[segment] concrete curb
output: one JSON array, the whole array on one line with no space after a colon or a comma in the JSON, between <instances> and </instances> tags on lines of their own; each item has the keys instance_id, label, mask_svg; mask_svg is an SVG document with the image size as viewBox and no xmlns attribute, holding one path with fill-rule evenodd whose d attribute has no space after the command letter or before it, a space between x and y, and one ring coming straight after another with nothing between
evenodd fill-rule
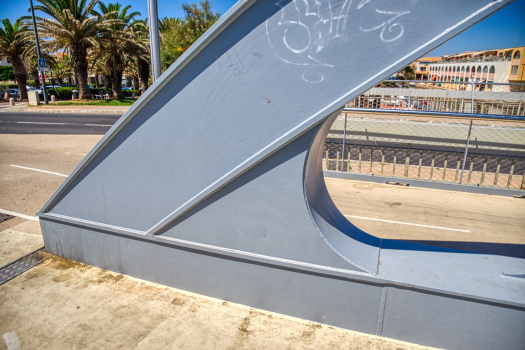
<instances>
[{"instance_id":1,"label":"concrete curb","mask_svg":"<svg viewBox=\"0 0 525 350\"><path fill-rule=\"evenodd\" d=\"M323 170L324 177L335 178L369 182L380 183L394 182L403 183L413 187L425 188L450 191L466 192L470 193L501 196L509 197L525 195L525 191L514 189L510 189L486 187L471 185L461 185L453 183L449 183L434 181L429 181L397 177L389 177L377 175L353 173Z\"/></svg>"},{"instance_id":2,"label":"concrete curb","mask_svg":"<svg viewBox=\"0 0 525 350\"><path fill-rule=\"evenodd\" d=\"M26 108L7 108L5 109L0 109L0 113L12 112L25 113L67 113L72 114L70 113L89 114L123 114L127 111L103 110L92 110L72 109L74 110L68 109L62 109L54 110Z\"/></svg>"}]
</instances>

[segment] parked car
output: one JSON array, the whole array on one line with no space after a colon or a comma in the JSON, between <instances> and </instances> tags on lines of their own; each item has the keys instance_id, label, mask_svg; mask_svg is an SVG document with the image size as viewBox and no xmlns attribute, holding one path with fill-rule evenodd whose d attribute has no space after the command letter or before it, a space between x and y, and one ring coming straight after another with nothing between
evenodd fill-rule
<instances>
[{"instance_id":1,"label":"parked car","mask_svg":"<svg viewBox=\"0 0 525 350\"><path fill-rule=\"evenodd\" d=\"M6 90L8 92L10 97L17 99L19 99L20 95L19 89L7 89L2 92L2 96L3 98L4 94Z\"/></svg>"},{"instance_id":2,"label":"parked car","mask_svg":"<svg viewBox=\"0 0 525 350\"><path fill-rule=\"evenodd\" d=\"M27 91L37 91L39 95L42 91L42 89L38 89L34 87L30 86L26 86Z\"/></svg>"}]
</instances>

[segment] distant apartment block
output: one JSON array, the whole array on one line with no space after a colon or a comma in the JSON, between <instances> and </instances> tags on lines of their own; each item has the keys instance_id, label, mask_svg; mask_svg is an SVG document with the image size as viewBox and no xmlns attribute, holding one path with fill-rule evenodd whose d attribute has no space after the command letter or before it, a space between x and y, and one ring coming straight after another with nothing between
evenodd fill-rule
<instances>
[{"instance_id":1,"label":"distant apartment block","mask_svg":"<svg viewBox=\"0 0 525 350\"><path fill-rule=\"evenodd\" d=\"M414 68L417 80L421 80L465 82L510 83L525 83L525 47L518 47L470 52L465 52L454 55L445 55L439 58L429 57L420 59L413 63ZM523 91L525 87L502 85L476 85L476 90L507 91ZM443 83L441 87L452 89L470 90L469 84L451 84Z\"/></svg>"}]
</instances>

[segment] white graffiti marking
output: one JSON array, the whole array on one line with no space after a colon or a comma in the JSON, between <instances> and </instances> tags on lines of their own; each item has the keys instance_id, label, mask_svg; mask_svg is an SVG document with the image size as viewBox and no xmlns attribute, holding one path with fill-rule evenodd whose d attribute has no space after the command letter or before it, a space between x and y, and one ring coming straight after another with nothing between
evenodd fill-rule
<instances>
[{"instance_id":1,"label":"white graffiti marking","mask_svg":"<svg viewBox=\"0 0 525 350\"><path fill-rule=\"evenodd\" d=\"M279 29L270 33L268 20L266 23L268 39L272 49L281 60L287 63L307 67L302 75L302 79L308 82L317 83L324 80L323 74L312 70L327 68L333 68L334 66L325 62L317 56L330 42L343 36L345 31L348 13L352 0L339 1L337 5L335 0L293 0L293 4L288 6L282 6L282 0L275 4L281 8L280 20L276 23Z\"/></svg>"},{"instance_id":2,"label":"white graffiti marking","mask_svg":"<svg viewBox=\"0 0 525 350\"><path fill-rule=\"evenodd\" d=\"M380 35L380 39L385 42L392 42L397 40L403 36L404 32L404 28L402 24L398 23L392 23L395 19L403 15L410 13L410 11L399 11L401 12L393 11L383 11L376 9L377 13L389 15L395 15L392 18L384 22L377 26L367 29L363 29L360 25L360 30L364 32L368 32L376 30L382 28ZM392 33L394 27L399 27L399 34L391 39L385 39L384 34L388 26L388 32ZM366 5L367 1L364 5L362 1L363 6Z\"/></svg>"},{"instance_id":3,"label":"white graffiti marking","mask_svg":"<svg viewBox=\"0 0 525 350\"><path fill-rule=\"evenodd\" d=\"M271 49L282 61L293 65L306 67L301 77L305 82L318 83L324 80L323 70L335 67L328 62L332 56L326 53L334 49L333 43L344 37L351 5L353 0L293 0L289 3L284 0L279 0L275 5L280 7L280 17L266 19L266 33ZM371 28L363 28L360 24L359 29L363 32L368 32L380 30L380 39L386 43L396 41L404 35L404 26L395 20L399 17L410 13L410 11L383 11L375 8L376 13L383 15L390 15L391 18ZM373 0L360 0L356 8L357 11L369 4ZM323 50L330 46L332 47L323 54Z\"/></svg>"}]
</instances>

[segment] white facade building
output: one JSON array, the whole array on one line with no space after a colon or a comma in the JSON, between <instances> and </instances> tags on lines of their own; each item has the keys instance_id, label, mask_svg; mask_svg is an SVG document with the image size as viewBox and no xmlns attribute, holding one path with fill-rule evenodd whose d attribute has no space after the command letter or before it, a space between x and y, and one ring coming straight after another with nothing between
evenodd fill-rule
<instances>
[{"instance_id":1,"label":"white facade building","mask_svg":"<svg viewBox=\"0 0 525 350\"><path fill-rule=\"evenodd\" d=\"M522 47L472 52L467 52L455 55L445 56L440 60L429 64L429 79L433 81L456 82L464 82L468 83L472 82L497 83L522 83L521 79L516 80L517 72L519 67ZM474 86L476 90L499 91L508 92L516 88L509 85L492 85L478 84ZM442 87L450 89L467 90L471 90L471 84L457 84L443 83Z\"/></svg>"}]
</instances>

